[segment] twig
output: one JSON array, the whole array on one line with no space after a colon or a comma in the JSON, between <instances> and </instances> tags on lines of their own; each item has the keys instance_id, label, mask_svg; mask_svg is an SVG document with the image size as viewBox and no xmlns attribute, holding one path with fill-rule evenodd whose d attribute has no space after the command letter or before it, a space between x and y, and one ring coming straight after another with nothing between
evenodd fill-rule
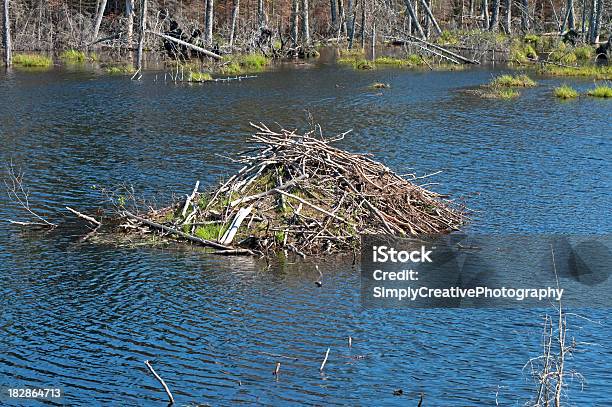
<instances>
[{"instance_id":1,"label":"twig","mask_svg":"<svg viewBox=\"0 0 612 407\"><path fill-rule=\"evenodd\" d=\"M321 365L319 370L322 372L328 359L329 354L330 350L329 346L326 352L325 357Z\"/></svg>"},{"instance_id":2,"label":"twig","mask_svg":"<svg viewBox=\"0 0 612 407\"><path fill-rule=\"evenodd\" d=\"M156 372L153 368L148 360L145 360L145 364L149 370L162 386L163 386L164 390L168 396L170 404L174 404L175 402L173 397L168 387L165 382Z\"/></svg>"}]
</instances>

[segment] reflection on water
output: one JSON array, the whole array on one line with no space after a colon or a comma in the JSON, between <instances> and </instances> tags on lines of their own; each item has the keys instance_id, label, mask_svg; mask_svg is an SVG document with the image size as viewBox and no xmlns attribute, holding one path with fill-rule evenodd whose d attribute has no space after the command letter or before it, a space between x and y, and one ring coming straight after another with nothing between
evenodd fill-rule
<instances>
[{"instance_id":1,"label":"reflection on water","mask_svg":"<svg viewBox=\"0 0 612 407\"><path fill-rule=\"evenodd\" d=\"M142 362L149 358L173 391L178 404L272 404L345 405L414 404L421 391L430 405L493 405L497 393L500 406L526 402L532 386L523 365L540 350L541 310L361 310L359 300L359 273L348 258L319 262L324 274L324 287L317 288L314 264L274 263L269 270L260 260L210 257L198 250L101 247L79 242L77 236L28 234L3 226L0 230L0 387L63 387L69 405L109 404L138 405L165 401L165 396ZM113 186L127 181L148 198L166 200L173 193L189 193L196 178L206 185L235 169L222 157L243 148L249 121L278 122L286 126L306 127L310 113L328 134L354 129L340 145L351 150L369 152L401 173L445 171L422 182L440 182L431 188L465 197L475 211L470 229L485 233L607 233L610 229L610 143L609 102L587 99L562 104L550 96L555 80L542 80L539 88L525 90L517 102L482 100L456 91L488 81L493 74L490 69L431 73L388 70L357 72L324 64L298 69L283 68L250 81L186 86L155 81L153 72L139 82L87 72L0 73L0 160L12 160L24 169L33 198L56 220L56 209L67 205L86 210L100 203L93 185ZM610 381L610 330L606 312L590 310L585 314L602 325L577 319L574 332L579 340L594 343L570 363L588 379L583 392L574 382L570 400L580 405L605 405ZM0 196L0 219L19 217L4 195ZM376 81L391 83L391 89L371 91L367 86ZM323 374L318 369L328 347L332 349ZM272 374L276 360L282 363L278 381ZM348 335L353 337L353 349L346 347ZM592 86L587 82L577 82L578 89ZM392 395L400 387L405 396Z\"/></svg>"}]
</instances>

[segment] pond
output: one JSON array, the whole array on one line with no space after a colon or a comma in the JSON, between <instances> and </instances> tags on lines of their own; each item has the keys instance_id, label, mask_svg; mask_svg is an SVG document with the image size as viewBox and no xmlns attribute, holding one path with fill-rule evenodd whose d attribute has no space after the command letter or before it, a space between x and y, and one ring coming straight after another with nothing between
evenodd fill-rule
<instances>
[{"instance_id":1,"label":"pond","mask_svg":"<svg viewBox=\"0 0 612 407\"><path fill-rule=\"evenodd\" d=\"M4 223L0 229L0 388L59 387L65 392L62 404L160 405L167 399L142 362L149 360L171 388L178 405L292 405L416 405L422 392L425 406L522 405L534 394L534 384L524 364L540 352L544 309L368 310L361 309L359 269L349 259L334 258L316 263L324 274L324 287L317 288L315 263L265 262L248 258L218 258L194 249L104 246L79 241L81 233L25 232ZM353 130L338 146L357 152L368 152L400 173L438 174L425 180L432 189L464 199L474 212L468 231L497 234L606 234L611 230L611 143L610 101L584 98L563 103L552 96L552 88L565 81L582 90L593 87L589 80L535 78L540 84L512 101L483 99L463 91L485 83L505 68L479 67L456 72L394 70L356 71L325 62L280 68L240 82L195 84L164 83L162 72L146 72L139 82L90 70L0 73L0 160L23 169L32 200L42 212L58 222L72 221L64 206L90 212L101 203L98 187L132 184L136 193L166 204L174 194L189 194L196 180L207 186L236 169L224 158L244 148L251 121L304 129L318 122L326 135ZM567 395L574 405L604 405L610 402L612 324L607 310L587 309L571 321L570 334L586 344L569 363L586 378L583 385L574 378ZM4 193L0 197L0 219L23 218ZM327 348L332 348L324 372L318 371ZM373 82L389 83L390 89L369 89ZM279 377L273 376L276 361L281 361ZM0 404L16 402L1 395Z\"/></svg>"}]
</instances>

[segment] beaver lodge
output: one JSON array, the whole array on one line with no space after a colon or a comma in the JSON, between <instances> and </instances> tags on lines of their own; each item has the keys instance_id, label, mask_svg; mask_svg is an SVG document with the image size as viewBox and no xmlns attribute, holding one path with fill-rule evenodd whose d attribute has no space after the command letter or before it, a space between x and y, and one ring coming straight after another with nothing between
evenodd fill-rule
<instances>
[{"instance_id":1,"label":"beaver lodge","mask_svg":"<svg viewBox=\"0 0 612 407\"><path fill-rule=\"evenodd\" d=\"M341 140L348 132L327 140L320 135L320 130L299 134L285 129L273 130L263 124L251 124L257 132L249 138L250 148L231 160L244 165L237 173L208 192L198 192L199 182L190 196L168 207L139 216L126 211L122 214L129 223L129 230L167 234L212 248L219 254L269 254L281 250L302 255L351 251L359 246L361 234L383 234L401 236L415 236L450 233L463 225L465 214L463 207L414 183L418 179L413 175L402 177L368 155L350 153L332 146L334 142Z\"/></svg>"}]
</instances>

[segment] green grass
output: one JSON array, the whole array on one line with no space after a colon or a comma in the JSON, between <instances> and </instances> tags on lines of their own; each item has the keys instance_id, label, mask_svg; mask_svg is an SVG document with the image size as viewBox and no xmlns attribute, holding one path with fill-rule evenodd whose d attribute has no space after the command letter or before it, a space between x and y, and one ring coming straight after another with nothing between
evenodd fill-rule
<instances>
[{"instance_id":1,"label":"green grass","mask_svg":"<svg viewBox=\"0 0 612 407\"><path fill-rule=\"evenodd\" d=\"M192 82L199 82L210 81L213 79L210 73L198 72L189 72L187 81Z\"/></svg>"},{"instance_id":2,"label":"green grass","mask_svg":"<svg viewBox=\"0 0 612 407\"><path fill-rule=\"evenodd\" d=\"M585 46L577 47L573 51L575 55L577 60L581 62L585 62L589 61L593 59L595 55L595 51L593 47L586 45Z\"/></svg>"},{"instance_id":3,"label":"green grass","mask_svg":"<svg viewBox=\"0 0 612 407\"><path fill-rule=\"evenodd\" d=\"M243 57L238 61L241 67L248 71L260 71L269 64L269 59L263 55L259 54L248 54Z\"/></svg>"},{"instance_id":4,"label":"green grass","mask_svg":"<svg viewBox=\"0 0 612 407\"><path fill-rule=\"evenodd\" d=\"M571 99L575 98L579 96L579 93L574 89L568 85L564 84L564 85L558 87L554 89L554 93L555 97L562 99Z\"/></svg>"},{"instance_id":5,"label":"green grass","mask_svg":"<svg viewBox=\"0 0 612 407\"><path fill-rule=\"evenodd\" d=\"M15 54L13 57L13 64L24 67L32 67L45 68L50 67L54 64L51 58L46 56L34 54Z\"/></svg>"},{"instance_id":6,"label":"green grass","mask_svg":"<svg viewBox=\"0 0 612 407\"><path fill-rule=\"evenodd\" d=\"M447 30L443 30L441 34L436 40L436 43L440 45L458 45L460 42L459 33L454 31L452 32Z\"/></svg>"},{"instance_id":7,"label":"green grass","mask_svg":"<svg viewBox=\"0 0 612 407\"><path fill-rule=\"evenodd\" d=\"M389 66L398 67L410 66L410 64L408 60L385 56L382 56L375 59L374 62L377 65Z\"/></svg>"},{"instance_id":8,"label":"green grass","mask_svg":"<svg viewBox=\"0 0 612 407\"><path fill-rule=\"evenodd\" d=\"M601 98L612 98L612 86L606 85L601 85L592 89L587 92L587 95L594 97Z\"/></svg>"},{"instance_id":9,"label":"green grass","mask_svg":"<svg viewBox=\"0 0 612 407\"><path fill-rule=\"evenodd\" d=\"M132 74L135 72L135 68L131 65L130 65L124 64L126 65L111 65L106 67L105 70L108 74L115 75L119 75Z\"/></svg>"},{"instance_id":10,"label":"green grass","mask_svg":"<svg viewBox=\"0 0 612 407\"><path fill-rule=\"evenodd\" d=\"M560 42L555 49L553 49L548 58L551 61L560 63L568 65L576 63L577 59L573 49L569 47L564 43Z\"/></svg>"},{"instance_id":11,"label":"green grass","mask_svg":"<svg viewBox=\"0 0 612 407\"><path fill-rule=\"evenodd\" d=\"M225 232L224 224L219 223L213 223L209 224L203 225L197 227L194 232L195 236L196 236L202 239L215 241L222 237Z\"/></svg>"},{"instance_id":12,"label":"green grass","mask_svg":"<svg viewBox=\"0 0 612 407\"><path fill-rule=\"evenodd\" d=\"M354 64L354 68L360 70L370 70L375 69L375 66L373 62L365 59L361 59L359 60L355 60Z\"/></svg>"},{"instance_id":13,"label":"green grass","mask_svg":"<svg viewBox=\"0 0 612 407\"><path fill-rule=\"evenodd\" d=\"M612 80L612 65L604 66L589 65L574 67L564 67L552 65L546 65L539 69L538 73L545 75L558 76L569 76L586 77L601 80Z\"/></svg>"},{"instance_id":14,"label":"green grass","mask_svg":"<svg viewBox=\"0 0 612 407\"><path fill-rule=\"evenodd\" d=\"M499 99L506 100L517 98L520 94L518 91L512 88L502 87L491 88L490 92L484 92L481 96L485 98Z\"/></svg>"},{"instance_id":15,"label":"green grass","mask_svg":"<svg viewBox=\"0 0 612 407\"><path fill-rule=\"evenodd\" d=\"M505 74L507 75L502 75L495 78L490 82L489 86L494 87L532 87L536 86L536 82L524 74L516 75L509 75Z\"/></svg>"},{"instance_id":16,"label":"green grass","mask_svg":"<svg viewBox=\"0 0 612 407\"><path fill-rule=\"evenodd\" d=\"M69 49L69 50L64 51L60 54L60 58L63 60L74 63L80 63L84 62L86 58L86 54L84 52L73 49Z\"/></svg>"},{"instance_id":17,"label":"green grass","mask_svg":"<svg viewBox=\"0 0 612 407\"><path fill-rule=\"evenodd\" d=\"M538 55L532 44L528 43L524 43L517 40L514 40L510 46L509 57L510 62L522 64L527 63L538 58Z\"/></svg>"}]
</instances>

